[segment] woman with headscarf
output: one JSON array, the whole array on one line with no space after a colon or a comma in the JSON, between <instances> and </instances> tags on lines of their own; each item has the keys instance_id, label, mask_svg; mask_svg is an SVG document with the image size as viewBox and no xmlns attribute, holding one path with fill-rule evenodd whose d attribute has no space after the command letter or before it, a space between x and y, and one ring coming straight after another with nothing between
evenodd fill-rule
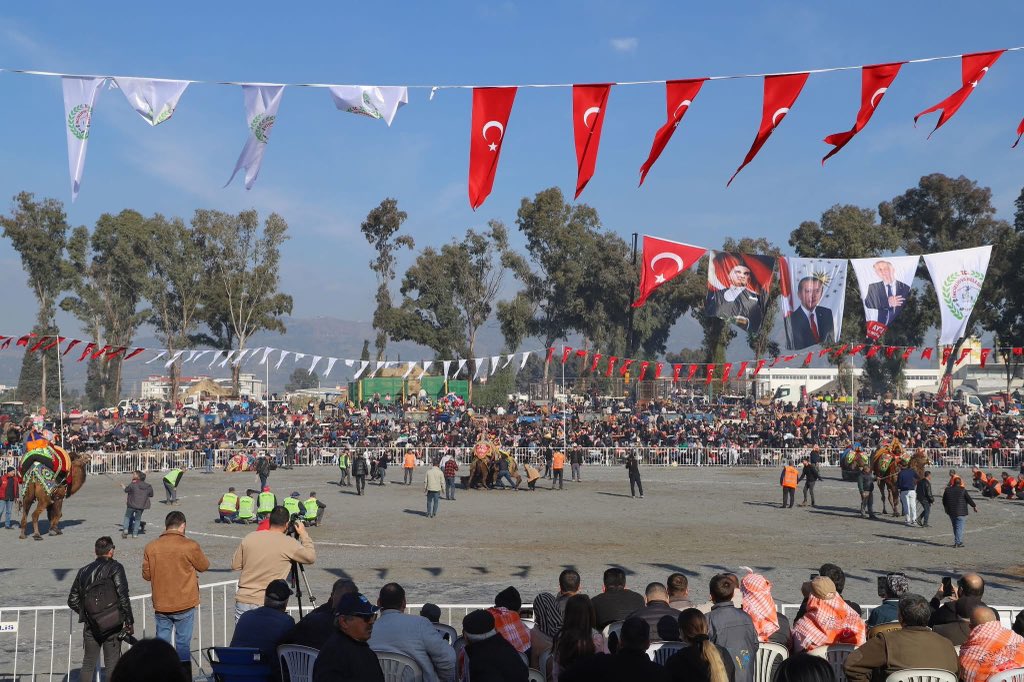
<instances>
[{"instance_id":1,"label":"woman with headscarf","mask_svg":"<svg viewBox=\"0 0 1024 682\"><path fill-rule=\"evenodd\" d=\"M776 610L776 605L771 593L772 584L764 576L747 569L749 573L740 581L740 588L742 595L742 610L751 617L760 642L774 642L790 648L790 625L788 619Z\"/></svg>"},{"instance_id":2,"label":"woman with headscarf","mask_svg":"<svg viewBox=\"0 0 1024 682\"><path fill-rule=\"evenodd\" d=\"M531 642L531 653L530 668L540 669L539 664L540 656L551 649L553 641L562 627L562 612L557 608L555 596L547 591L537 594L533 602L534 616L534 627L530 630Z\"/></svg>"},{"instance_id":3,"label":"woman with headscarf","mask_svg":"<svg viewBox=\"0 0 1024 682\"><path fill-rule=\"evenodd\" d=\"M832 580L824 576L820 576L811 581L811 593L808 597L806 613L793 628L793 650L799 652L810 651L818 647L839 643L861 646L866 642L866 626L859 613L850 608L838 593Z\"/></svg>"},{"instance_id":4,"label":"woman with headscarf","mask_svg":"<svg viewBox=\"0 0 1024 682\"><path fill-rule=\"evenodd\" d=\"M728 651L710 641L707 617L698 609L690 608L682 611L679 617L679 626L683 641L689 645L671 656L664 664L674 682L735 682L735 665Z\"/></svg>"}]
</instances>

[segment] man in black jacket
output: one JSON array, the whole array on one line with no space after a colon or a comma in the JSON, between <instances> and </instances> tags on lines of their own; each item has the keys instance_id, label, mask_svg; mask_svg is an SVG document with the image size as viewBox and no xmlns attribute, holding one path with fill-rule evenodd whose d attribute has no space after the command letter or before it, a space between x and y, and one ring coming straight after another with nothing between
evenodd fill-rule
<instances>
[{"instance_id":1,"label":"man in black jacket","mask_svg":"<svg viewBox=\"0 0 1024 682\"><path fill-rule=\"evenodd\" d=\"M918 519L918 525L924 527L929 527L930 508L934 501L931 483L931 471L925 471L923 478L918 481L917 490L917 500L922 506L922 512Z\"/></svg>"},{"instance_id":2,"label":"man in black jacket","mask_svg":"<svg viewBox=\"0 0 1024 682\"><path fill-rule=\"evenodd\" d=\"M346 594L341 599L336 610L336 629L326 641L314 664L312 678L313 682L384 682L384 676L377 656L368 644L379 609L373 605L361 594Z\"/></svg>"},{"instance_id":3,"label":"man in black jacket","mask_svg":"<svg viewBox=\"0 0 1024 682\"><path fill-rule=\"evenodd\" d=\"M151 485L146 482L146 474L138 469L133 476L131 483L123 489L126 494L126 510L122 526L122 538L126 539L130 533L133 538L137 538L141 528L141 518L144 510L151 508L151 499L154 495L154 491Z\"/></svg>"},{"instance_id":4,"label":"man in black jacket","mask_svg":"<svg viewBox=\"0 0 1024 682\"><path fill-rule=\"evenodd\" d=\"M347 594L358 594L358 589L355 583L349 579L341 578L334 583L331 595L329 600L306 614L282 640L280 644L295 644L310 647L319 650L323 648L333 629L333 623L336 619L335 612L340 603L341 598Z\"/></svg>"},{"instance_id":5,"label":"man in black jacket","mask_svg":"<svg viewBox=\"0 0 1024 682\"><path fill-rule=\"evenodd\" d=\"M95 543L96 560L79 570L72 585L67 602L69 607L79 615L79 622L85 623L83 630L83 641L84 655L79 680L93 680L101 647L108 677L120 658L122 637L129 636L133 633L133 618L127 581L123 565L113 559L114 543L108 535L97 539Z\"/></svg>"},{"instance_id":6,"label":"man in black jacket","mask_svg":"<svg viewBox=\"0 0 1024 682\"><path fill-rule=\"evenodd\" d=\"M612 567L605 570L603 576L604 592L592 598L592 603L596 617L598 629L602 629L608 624L615 621L624 620L637 610L644 607L646 602L643 596L626 588L626 575L623 569L616 567Z\"/></svg>"},{"instance_id":7,"label":"man in black jacket","mask_svg":"<svg viewBox=\"0 0 1024 682\"><path fill-rule=\"evenodd\" d=\"M798 506L803 507L807 506L808 493L810 497L810 503L812 507L816 506L814 494L814 488L815 484L821 477L819 472L816 466L810 462L809 458L804 457L802 471L797 482L804 481L803 496L803 501Z\"/></svg>"},{"instance_id":8,"label":"man in black jacket","mask_svg":"<svg viewBox=\"0 0 1024 682\"><path fill-rule=\"evenodd\" d=\"M529 671L526 663L512 644L496 631L494 617L489 611L477 610L468 614L463 621L463 633L467 642L465 650L471 680L487 682L527 682L529 678Z\"/></svg>"},{"instance_id":9,"label":"man in black jacket","mask_svg":"<svg viewBox=\"0 0 1024 682\"><path fill-rule=\"evenodd\" d=\"M954 547L962 548L965 522L968 514L967 506L970 505L977 514L978 509L955 470L951 470L949 483L943 493L943 506L952 523L954 536Z\"/></svg>"}]
</instances>

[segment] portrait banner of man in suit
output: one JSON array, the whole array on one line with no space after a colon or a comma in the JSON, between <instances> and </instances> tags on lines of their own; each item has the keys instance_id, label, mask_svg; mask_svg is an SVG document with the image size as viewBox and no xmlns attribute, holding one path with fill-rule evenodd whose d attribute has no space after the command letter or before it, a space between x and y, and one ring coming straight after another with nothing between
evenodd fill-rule
<instances>
[{"instance_id":1,"label":"portrait banner of man in suit","mask_svg":"<svg viewBox=\"0 0 1024 682\"><path fill-rule=\"evenodd\" d=\"M779 262L780 280L787 346L788 350L800 350L817 345L833 343L840 337L845 298L847 261L843 259L780 257Z\"/></svg>"},{"instance_id":2,"label":"portrait banner of man in suit","mask_svg":"<svg viewBox=\"0 0 1024 682\"><path fill-rule=\"evenodd\" d=\"M892 257L852 259L850 261L856 275L860 295L864 305L867 338L874 341L879 339L902 311L910 295L919 261L919 256L896 256Z\"/></svg>"},{"instance_id":3,"label":"portrait banner of man in suit","mask_svg":"<svg viewBox=\"0 0 1024 682\"><path fill-rule=\"evenodd\" d=\"M710 251L709 255L708 274L708 291L705 307L705 316L718 317L748 332L755 333L760 329L764 318L775 265L775 258L771 256L761 256L729 252Z\"/></svg>"}]
</instances>

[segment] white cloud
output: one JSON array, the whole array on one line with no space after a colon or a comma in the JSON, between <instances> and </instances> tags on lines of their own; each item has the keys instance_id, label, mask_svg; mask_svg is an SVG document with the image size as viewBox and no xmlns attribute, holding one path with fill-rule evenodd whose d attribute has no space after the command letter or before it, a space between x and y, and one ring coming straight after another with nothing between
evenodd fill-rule
<instances>
[{"instance_id":1,"label":"white cloud","mask_svg":"<svg viewBox=\"0 0 1024 682\"><path fill-rule=\"evenodd\" d=\"M635 52L638 46L638 39L635 37L623 37L621 38L611 38L610 43L611 47L617 52L624 53L630 53Z\"/></svg>"}]
</instances>

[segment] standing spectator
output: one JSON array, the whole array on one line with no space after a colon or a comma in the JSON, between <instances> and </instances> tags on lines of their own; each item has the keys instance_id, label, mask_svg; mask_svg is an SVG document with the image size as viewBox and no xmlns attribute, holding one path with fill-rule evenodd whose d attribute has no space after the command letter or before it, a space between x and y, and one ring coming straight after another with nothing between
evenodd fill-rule
<instances>
[{"instance_id":1,"label":"standing spectator","mask_svg":"<svg viewBox=\"0 0 1024 682\"><path fill-rule=\"evenodd\" d=\"M442 462L443 472L445 480L445 495L447 500L455 501L455 494L456 486L455 482L458 475L459 466L458 459L449 453L443 458Z\"/></svg>"},{"instance_id":2,"label":"standing spectator","mask_svg":"<svg viewBox=\"0 0 1024 682\"><path fill-rule=\"evenodd\" d=\"M376 462L376 467L375 476L379 479L378 486L384 486L385 484L386 474L390 459L389 455L385 452L381 451Z\"/></svg>"},{"instance_id":3,"label":"standing spectator","mask_svg":"<svg viewBox=\"0 0 1024 682\"><path fill-rule=\"evenodd\" d=\"M156 539L146 545L143 556L142 577L152 583L152 599L155 616L157 637L175 645L183 669L191 676L190 650L195 614L200 601L198 575L209 568L210 562L197 542L185 537L186 517L179 511L171 511L165 518L165 531Z\"/></svg>"},{"instance_id":4,"label":"standing spectator","mask_svg":"<svg viewBox=\"0 0 1024 682\"><path fill-rule=\"evenodd\" d=\"M782 508L792 508L795 500L795 492L798 483L799 473L792 463L792 459L787 459L786 463L780 476L780 484L782 488L783 494Z\"/></svg>"},{"instance_id":5,"label":"standing spectator","mask_svg":"<svg viewBox=\"0 0 1024 682\"><path fill-rule=\"evenodd\" d=\"M875 482L875 478L869 465L865 465L859 474L857 480L858 490L861 499L860 506L860 514L861 518L865 518L865 511L871 520L877 520L877 516L874 513L873 509Z\"/></svg>"},{"instance_id":6,"label":"standing spectator","mask_svg":"<svg viewBox=\"0 0 1024 682\"><path fill-rule=\"evenodd\" d=\"M815 484L821 477L817 467L809 461L806 457L803 461L803 467L797 482L804 481L803 496L803 501L799 505L801 508L807 506L808 493L811 501L810 503L812 507L816 506L814 494L814 488Z\"/></svg>"},{"instance_id":7,"label":"standing spectator","mask_svg":"<svg viewBox=\"0 0 1024 682\"><path fill-rule=\"evenodd\" d=\"M264 452L262 456L256 458L255 465L255 470L257 474L259 482L259 489L264 490L268 488L268 481L271 470L277 467L272 465L269 452Z\"/></svg>"},{"instance_id":8,"label":"standing spectator","mask_svg":"<svg viewBox=\"0 0 1024 682\"><path fill-rule=\"evenodd\" d=\"M0 479L0 520L1 522L6 514L6 529L11 529L13 520L12 515L16 500L18 499L19 489L21 482L21 478L17 474L13 466L8 466L5 474Z\"/></svg>"},{"instance_id":9,"label":"standing spectator","mask_svg":"<svg viewBox=\"0 0 1024 682\"><path fill-rule=\"evenodd\" d=\"M134 473L131 483L123 489L127 495L126 502L126 510L122 525L122 539L126 539L130 533L133 538L137 538L141 528L141 518L144 510L151 508L151 498L155 495L152 486L145 482L146 476L145 472L138 470Z\"/></svg>"},{"instance_id":10,"label":"standing spectator","mask_svg":"<svg viewBox=\"0 0 1024 682\"><path fill-rule=\"evenodd\" d=\"M680 614L679 623L682 639L690 645L668 658L665 666L674 682L735 682L735 665L728 650L712 642L709 636L709 626L706 616L696 608L688 608Z\"/></svg>"},{"instance_id":11,"label":"standing spectator","mask_svg":"<svg viewBox=\"0 0 1024 682\"><path fill-rule=\"evenodd\" d=\"M121 656L121 633L133 634L133 620L127 580L123 566L113 558L115 546L109 535L96 539L94 548L96 559L91 563L81 568L76 575L68 597L68 607L79 615L79 622L84 623L83 634L83 661L79 676L79 680L93 680L102 647L104 666L112 672Z\"/></svg>"},{"instance_id":12,"label":"standing spectator","mask_svg":"<svg viewBox=\"0 0 1024 682\"><path fill-rule=\"evenodd\" d=\"M463 620L463 635L466 641L465 654L468 679L488 682L528 682L529 672L526 664L513 647L496 630L493 616L488 611L477 610L469 613Z\"/></svg>"},{"instance_id":13,"label":"standing spectator","mask_svg":"<svg viewBox=\"0 0 1024 682\"><path fill-rule=\"evenodd\" d=\"M424 682L450 682L455 679L456 659L454 650L426 618L416 615L406 614L406 599L404 590L398 583L389 583L381 588L378 600L380 614L370 640L370 646L377 650L395 651L414 658L422 669Z\"/></svg>"},{"instance_id":14,"label":"standing spectator","mask_svg":"<svg viewBox=\"0 0 1024 682\"><path fill-rule=\"evenodd\" d=\"M368 469L367 461L364 455L357 454L352 462L352 475L354 476L358 495L363 495L365 488Z\"/></svg>"},{"instance_id":15,"label":"standing spectator","mask_svg":"<svg viewBox=\"0 0 1024 682\"><path fill-rule=\"evenodd\" d=\"M904 513L906 525L912 527L916 525L917 519L917 494L918 478L916 473L909 465L909 463L904 463L897 477L896 483L899 491L901 505Z\"/></svg>"},{"instance_id":16,"label":"standing spectator","mask_svg":"<svg viewBox=\"0 0 1024 682\"><path fill-rule=\"evenodd\" d=\"M494 617L496 631L513 646L517 652L525 656L529 654L531 643L530 632L519 616L519 612L522 607L522 601L520 593L511 586L501 591L495 598L494 606L487 610Z\"/></svg>"},{"instance_id":17,"label":"standing spectator","mask_svg":"<svg viewBox=\"0 0 1024 682\"><path fill-rule=\"evenodd\" d=\"M281 676L276 651L278 646L295 626L294 618L287 613L287 605L292 592L285 580L278 579L270 582L266 587L263 606L243 613L237 623L229 646L255 648L261 651L261 660L269 662L275 680Z\"/></svg>"},{"instance_id":18,"label":"standing spectator","mask_svg":"<svg viewBox=\"0 0 1024 682\"><path fill-rule=\"evenodd\" d=\"M714 604L708 616L708 634L711 642L728 650L735 667L735 682L753 682L756 665L756 654L759 647L758 635L750 616L735 606L733 600L736 584L732 576L725 574L718 574L711 579L709 586L710 595Z\"/></svg>"},{"instance_id":19,"label":"standing spectator","mask_svg":"<svg viewBox=\"0 0 1024 682\"><path fill-rule=\"evenodd\" d=\"M552 456L552 484L551 489L554 489L556 481L560 490L564 488L563 479L565 456L561 451L555 451Z\"/></svg>"},{"instance_id":20,"label":"standing spectator","mask_svg":"<svg viewBox=\"0 0 1024 682\"><path fill-rule=\"evenodd\" d=\"M413 478L413 472L416 465L416 454L412 449L407 449L404 455L403 462L403 481L405 485L411 485ZM410 448L412 446L406 446Z\"/></svg>"},{"instance_id":21,"label":"standing spectator","mask_svg":"<svg viewBox=\"0 0 1024 682\"><path fill-rule=\"evenodd\" d=\"M968 513L967 508L969 504L977 514L978 508L965 488L962 479L956 475L956 470L951 470L949 482L943 493L943 506L952 523L954 538L954 547L964 548L964 528Z\"/></svg>"},{"instance_id":22,"label":"standing spectator","mask_svg":"<svg viewBox=\"0 0 1024 682\"><path fill-rule=\"evenodd\" d=\"M630 450L625 463L625 467L627 470L631 493L631 497L636 498L637 487L639 490L640 498L643 499L643 489L639 467L639 460L634 451Z\"/></svg>"},{"instance_id":23,"label":"standing spectator","mask_svg":"<svg viewBox=\"0 0 1024 682\"><path fill-rule=\"evenodd\" d=\"M583 449L577 445L574 445L569 451L569 455L572 481L581 482L581 468L583 464L583 459L584 453Z\"/></svg>"},{"instance_id":24,"label":"standing spectator","mask_svg":"<svg viewBox=\"0 0 1024 682\"><path fill-rule=\"evenodd\" d=\"M340 475L339 486L346 487L350 486L351 484L349 480L349 471L351 460L351 458L347 450L342 450L338 456L338 463Z\"/></svg>"},{"instance_id":25,"label":"standing spectator","mask_svg":"<svg viewBox=\"0 0 1024 682\"><path fill-rule=\"evenodd\" d=\"M385 679L376 654L370 647L368 642L373 632L379 609L371 604L362 594L345 594L341 599L336 610L336 627L321 649L313 667L312 682L384 682Z\"/></svg>"},{"instance_id":26,"label":"standing spectator","mask_svg":"<svg viewBox=\"0 0 1024 682\"><path fill-rule=\"evenodd\" d=\"M427 517L432 518L436 516L439 506L440 495L445 485L444 476L436 461L435 461L426 473L424 489L427 500Z\"/></svg>"},{"instance_id":27,"label":"standing spectator","mask_svg":"<svg viewBox=\"0 0 1024 682\"><path fill-rule=\"evenodd\" d=\"M177 504L177 490L184 473L182 469L178 468L174 468L164 475L163 480L166 496L164 503L170 505Z\"/></svg>"},{"instance_id":28,"label":"standing spectator","mask_svg":"<svg viewBox=\"0 0 1024 682\"><path fill-rule=\"evenodd\" d=\"M204 473L208 474L212 474L215 457L214 449L209 444L204 448L205 462L205 468Z\"/></svg>"},{"instance_id":29,"label":"standing spectator","mask_svg":"<svg viewBox=\"0 0 1024 682\"><path fill-rule=\"evenodd\" d=\"M985 682L997 674L1011 669L1024 667L1024 639L1001 625L998 614L992 608L981 606L975 608L970 617L971 632L959 653L960 679L964 682Z\"/></svg>"},{"instance_id":30,"label":"standing spectator","mask_svg":"<svg viewBox=\"0 0 1024 682\"><path fill-rule=\"evenodd\" d=\"M916 491L917 501L922 505L922 511L920 516L917 521L918 525L924 527L929 527L930 508L934 502L934 498L931 483L931 471L925 471L923 478L919 480Z\"/></svg>"},{"instance_id":31,"label":"standing spectator","mask_svg":"<svg viewBox=\"0 0 1024 682\"><path fill-rule=\"evenodd\" d=\"M300 564L313 564L316 558L315 547L304 526L299 520L293 524L299 541L285 534L291 517L288 511L282 506L277 506L269 515L269 527L267 531L253 531L245 536L233 555L232 569L241 572L235 597L235 609L236 621L246 611L258 608L263 605L265 590L270 581L287 577L293 561Z\"/></svg>"},{"instance_id":32,"label":"standing spectator","mask_svg":"<svg viewBox=\"0 0 1024 682\"><path fill-rule=\"evenodd\" d=\"M542 454L544 461L545 469L543 477L550 480L552 476L552 469L554 449L549 445L542 449Z\"/></svg>"},{"instance_id":33,"label":"standing spectator","mask_svg":"<svg viewBox=\"0 0 1024 682\"><path fill-rule=\"evenodd\" d=\"M626 588L626 574L622 568L612 567L605 570L603 577L604 592L594 597L591 603L595 613L597 628L602 629L611 622L625 620L630 614L645 606L645 600L643 596Z\"/></svg>"}]
</instances>

